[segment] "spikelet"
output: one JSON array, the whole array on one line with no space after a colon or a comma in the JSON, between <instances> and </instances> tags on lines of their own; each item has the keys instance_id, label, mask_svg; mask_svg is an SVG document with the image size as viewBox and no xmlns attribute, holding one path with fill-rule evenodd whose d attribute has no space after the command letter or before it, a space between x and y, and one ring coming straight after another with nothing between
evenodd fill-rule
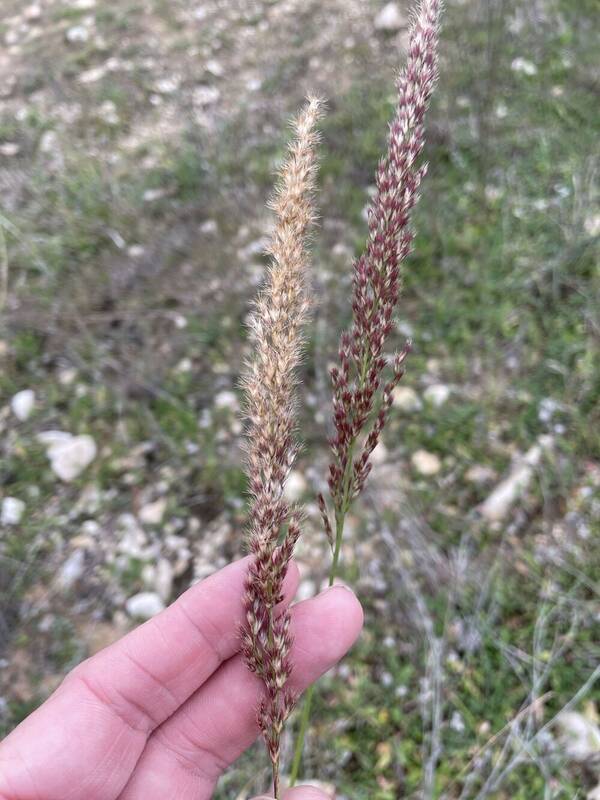
<instances>
[{"instance_id":1,"label":"spikelet","mask_svg":"<svg viewBox=\"0 0 600 800\"><path fill-rule=\"evenodd\" d=\"M337 514L344 514L363 487L370 470L370 456L378 442L392 402L393 391L403 373L408 344L397 354L389 365L384 353L385 344L393 326L393 313L399 298L401 279L400 265L411 249L414 235L410 225L410 215L419 195L419 188L427 167L416 163L424 147L424 118L438 75L437 51L442 0L421 0L411 20L407 63L397 78L398 102L395 116L390 126L387 155L380 161L376 175L376 191L368 210L368 238L365 251L354 263L352 307L353 315L351 328L341 335L338 365L331 370L334 400L334 435L331 441L332 459L329 470L329 485L332 501ZM321 498L322 513L329 526L327 511Z\"/></svg>"},{"instance_id":2,"label":"spikelet","mask_svg":"<svg viewBox=\"0 0 600 800\"><path fill-rule=\"evenodd\" d=\"M287 686L292 668L289 655L292 641L289 629L290 618L287 612L277 613L276 607L282 598L282 584L300 531L301 511L289 507L284 497L284 486L298 449L295 437L297 368L302 356L303 328L309 309L307 236L314 217L313 198L316 176L316 148L318 137L315 127L321 115L321 101L311 97L293 124L295 137L290 146L271 205L276 215L276 225L269 248L270 262L266 286L257 299L250 325L254 353L244 381L248 422L247 435L247 468L252 499L248 537L249 548L254 557L247 577L245 597L246 623L242 633L242 651L248 667L261 678L265 686L265 697L259 710L258 719L273 767L275 797L279 796L279 765L281 732L295 701Z\"/></svg>"}]
</instances>

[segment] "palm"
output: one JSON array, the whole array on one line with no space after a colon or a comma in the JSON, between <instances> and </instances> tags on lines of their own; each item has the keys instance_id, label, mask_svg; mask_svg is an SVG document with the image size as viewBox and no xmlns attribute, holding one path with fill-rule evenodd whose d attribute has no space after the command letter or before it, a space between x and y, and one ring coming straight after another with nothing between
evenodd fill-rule
<instances>
[{"instance_id":1,"label":"palm","mask_svg":"<svg viewBox=\"0 0 600 800\"><path fill-rule=\"evenodd\" d=\"M52 697L0 744L0 800L158 800L193 797L202 800L210 799L219 776L258 736L255 718L262 685L247 671L238 653L238 634L243 615L242 596L247 559L236 562L190 590L164 612L75 669ZM301 690L337 661L356 638L362 621L360 606L348 591L338 588L294 607L294 689ZM295 567L286 578L287 599L292 598L299 578Z\"/></svg>"}]
</instances>

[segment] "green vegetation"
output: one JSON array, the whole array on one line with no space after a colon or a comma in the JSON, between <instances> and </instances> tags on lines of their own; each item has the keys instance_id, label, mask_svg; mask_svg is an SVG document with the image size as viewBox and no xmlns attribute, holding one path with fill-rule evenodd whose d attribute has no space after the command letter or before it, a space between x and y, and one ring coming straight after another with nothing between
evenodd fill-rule
<instances>
[{"instance_id":1,"label":"green vegetation","mask_svg":"<svg viewBox=\"0 0 600 800\"><path fill-rule=\"evenodd\" d=\"M357 585L368 614L365 636L343 666L319 686L304 772L332 782L351 800L390 800L419 796L431 743L430 705L421 703L432 650L414 608L417 588L442 647L440 756L429 797L458 799L470 774L476 776L463 796L476 798L516 719L539 727L551 720L589 678L600 659L597 609L600 578L600 215L598 189L597 0L546 0L538 18L514 0L491 4L473 1L448 5L442 74L426 145L429 170L415 222L417 242L406 269L399 342L409 333L414 345L405 380L421 401L420 411L395 409L385 436L387 458L355 520L357 559L347 562L346 580ZM206 135L189 116L188 94L167 96L146 125L153 83L142 27L129 3L116 10L99 2L95 21L110 50L67 50L63 26L79 24L85 13L60 3L52 13L53 37L27 42L42 59L22 75L17 89L28 113L2 108L0 144L18 142L22 151L10 162L10 201L2 211L9 248L11 294L2 329L0 484L3 496L22 497L28 508L21 524L3 532L0 547L0 586L7 650L17 654L0 679L0 694L8 699L0 728L5 733L36 706L54 678L86 654L76 614L111 620L127 596L144 589L144 570L152 560L135 554L109 561L96 551L79 612L52 580L87 522L98 521L100 542L115 550L121 515L136 513L147 487L163 487L169 510L165 526L147 534L150 545L167 536L186 538L196 557L211 524L233 531L210 559L239 554L246 499L236 402L215 403L219 392L235 393L246 346L244 321L263 265L264 205L287 133L282 123L301 99L306 37L289 45L264 78L262 101L233 110ZM320 178L322 225L314 247L318 298L304 373L307 401L302 424L308 436L299 468L324 459L326 371L348 313L349 254L360 251L365 233L364 206L393 106L391 56L357 40L352 78L341 92L331 76L323 80L332 97L324 124ZM521 800L584 797L591 779L551 751L552 732L488 797ZM487 524L475 511L510 468L514 456L531 448L543 433L556 441L529 490L502 524ZM58 483L36 434L54 429L95 436L99 456L73 484ZM207 47L205 28L192 34L157 0L154 12L184 74L196 74L190 41ZM53 87L42 66L50 62L69 99L81 111L64 136L50 104L30 102L32 94ZM80 87L75 77L110 56L125 31L131 67ZM222 785L220 797L234 797L258 769L262 755L252 752ZM8 408L10 397L23 388L34 388L38 401L30 420L17 423ZM410 463L419 448L440 457L440 473L425 478ZM422 398L427 385L447 384L450 398L438 408ZM529 713L533 672L551 665ZM57 129L56 153L39 153L43 134ZM575 706L597 712L597 683ZM228 28L219 58L226 64L237 37ZM186 588L194 569L192 558L175 582L175 592ZM117 124L98 118L97 110L107 101L115 106ZM486 467L489 477L477 482L468 476L472 466ZM162 116L173 128L150 136ZM392 532L395 549L379 539L384 527Z\"/></svg>"}]
</instances>

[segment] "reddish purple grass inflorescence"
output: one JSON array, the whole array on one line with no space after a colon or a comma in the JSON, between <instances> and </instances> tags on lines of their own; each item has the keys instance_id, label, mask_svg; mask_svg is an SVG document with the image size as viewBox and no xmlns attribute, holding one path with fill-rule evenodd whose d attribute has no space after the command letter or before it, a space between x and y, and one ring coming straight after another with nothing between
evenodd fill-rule
<instances>
[{"instance_id":1,"label":"reddish purple grass inflorescence","mask_svg":"<svg viewBox=\"0 0 600 800\"><path fill-rule=\"evenodd\" d=\"M419 188L427 167L416 163L424 146L424 118L437 78L437 46L441 2L437 0L421 0L412 21L407 63L397 79L398 103L396 115L390 126L388 152L379 164L376 175L376 192L368 211L368 239L365 251L356 261L354 267L352 304L353 320L350 329L342 334L339 349L339 366L332 368L334 434L331 443L333 457L329 473L329 487L336 514L344 513L363 487L370 470L370 457L378 442L392 402L393 391L402 376L409 343L389 361L384 352L386 342L394 326L393 313L399 298L401 283L400 265L411 249L414 235L410 225L410 213L418 198ZM321 498L320 503L328 534L331 538L331 524L325 509L325 500Z\"/></svg>"}]
</instances>

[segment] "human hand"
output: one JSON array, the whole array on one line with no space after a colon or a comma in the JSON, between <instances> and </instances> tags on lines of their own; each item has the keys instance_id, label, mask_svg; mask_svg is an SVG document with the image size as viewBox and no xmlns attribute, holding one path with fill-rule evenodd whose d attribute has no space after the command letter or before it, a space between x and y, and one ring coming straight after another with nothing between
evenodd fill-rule
<instances>
[{"instance_id":1,"label":"human hand","mask_svg":"<svg viewBox=\"0 0 600 800\"><path fill-rule=\"evenodd\" d=\"M212 796L218 778L258 736L256 716L263 684L247 670L238 652L243 613L242 594L249 559L241 559L191 588L166 610L74 669L51 697L0 744L0 800L158 800L184 798L206 800ZM294 635L292 689L301 691L340 659L356 639L362 625L362 611L354 595L344 587L334 587L292 608L292 629ZM299 787L286 793L285 800L325 800L325 795L311 787ZM298 568L292 564L286 578L284 603L289 603L298 585Z\"/></svg>"}]
</instances>

